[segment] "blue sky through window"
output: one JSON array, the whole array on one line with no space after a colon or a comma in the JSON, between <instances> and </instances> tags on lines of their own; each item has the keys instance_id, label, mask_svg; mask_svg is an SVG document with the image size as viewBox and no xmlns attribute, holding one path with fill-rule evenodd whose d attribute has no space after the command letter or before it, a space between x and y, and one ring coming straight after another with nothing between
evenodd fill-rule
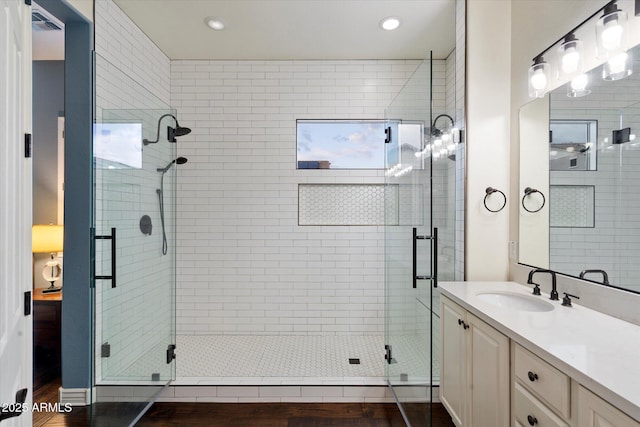
<instances>
[{"instance_id":1,"label":"blue sky through window","mask_svg":"<svg viewBox=\"0 0 640 427\"><path fill-rule=\"evenodd\" d=\"M385 127L385 121L322 121L318 120L312 121L298 120L297 125L297 161L330 161L330 169L383 169L385 165L384 153Z\"/></svg>"},{"instance_id":2,"label":"blue sky through window","mask_svg":"<svg viewBox=\"0 0 640 427\"><path fill-rule=\"evenodd\" d=\"M94 123L94 156L96 159L98 167L121 168L127 167L134 168L142 168L142 123Z\"/></svg>"}]
</instances>

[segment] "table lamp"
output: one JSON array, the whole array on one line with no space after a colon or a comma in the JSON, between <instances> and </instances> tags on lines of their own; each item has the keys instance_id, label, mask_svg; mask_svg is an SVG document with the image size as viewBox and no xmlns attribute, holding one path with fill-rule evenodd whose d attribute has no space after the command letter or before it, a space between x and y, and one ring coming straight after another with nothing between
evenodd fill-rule
<instances>
[{"instance_id":1,"label":"table lamp","mask_svg":"<svg viewBox=\"0 0 640 427\"><path fill-rule=\"evenodd\" d=\"M50 293L60 292L62 288L54 286L55 281L60 279L62 270L61 265L56 259L56 252L63 252L63 242L64 230L63 225L33 225L32 230L32 253L50 253L51 258L46 264L42 272L43 278L51 283L50 287L43 290L43 294Z\"/></svg>"}]
</instances>

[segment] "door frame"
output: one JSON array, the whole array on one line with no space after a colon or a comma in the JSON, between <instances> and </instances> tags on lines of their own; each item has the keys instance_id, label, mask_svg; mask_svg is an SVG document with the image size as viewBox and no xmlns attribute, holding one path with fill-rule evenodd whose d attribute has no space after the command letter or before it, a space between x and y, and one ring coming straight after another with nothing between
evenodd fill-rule
<instances>
[{"instance_id":1,"label":"door frame","mask_svg":"<svg viewBox=\"0 0 640 427\"><path fill-rule=\"evenodd\" d=\"M93 64L94 36L93 23L66 0L38 0L38 4L65 24L65 137L64 160L66 166L64 174L65 189L64 212L64 254L65 258L64 283L64 297L62 303L62 321L61 342L62 388L60 392L60 403L69 403L73 405L86 405L91 403L91 389L93 385L92 342L92 248L91 228L93 223L92 133L94 112L93 91Z\"/></svg>"},{"instance_id":2,"label":"door frame","mask_svg":"<svg viewBox=\"0 0 640 427\"><path fill-rule=\"evenodd\" d=\"M1 244L0 263L0 397L3 425L16 426L31 426L30 412L19 403L30 405L32 401L32 334L31 299L33 286L31 240L32 209L31 106L31 16L30 1L1 0L0 13L5 24L0 31L0 45L3 49L0 53L0 75L2 79L0 118L1 129L0 150L0 168L2 175L0 198L4 210L0 220Z\"/></svg>"}]
</instances>

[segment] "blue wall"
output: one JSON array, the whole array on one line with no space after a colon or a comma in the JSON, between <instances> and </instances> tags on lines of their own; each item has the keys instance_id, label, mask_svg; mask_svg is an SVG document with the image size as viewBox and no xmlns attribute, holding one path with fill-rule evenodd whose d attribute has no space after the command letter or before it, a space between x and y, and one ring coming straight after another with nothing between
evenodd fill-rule
<instances>
[{"instance_id":1,"label":"blue wall","mask_svg":"<svg viewBox=\"0 0 640 427\"><path fill-rule=\"evenodd\" d=\"M33 187L33 224L40 224L57 223L57 196L58 128L58 117L64 116L64 61L33 61Z\"/></svg>"},{"instance_id":2,"label":"blue wall","mask_svg":"<svg viewBox=\"0 0 640 427\"><path fill-rule=\"evenodd\" d=\"M63 274L64 286L62 308L62 385L63 389L76 388L89 388L93 385L92 370L92 327L93 323L91 289L92 244L91 229L93 225L92 168L93 86L93 26L65 0L39 0L38 4L65 23L65 100L64 104L65 118L65 203L64 270Z\"/></svg>"}]
</instances>

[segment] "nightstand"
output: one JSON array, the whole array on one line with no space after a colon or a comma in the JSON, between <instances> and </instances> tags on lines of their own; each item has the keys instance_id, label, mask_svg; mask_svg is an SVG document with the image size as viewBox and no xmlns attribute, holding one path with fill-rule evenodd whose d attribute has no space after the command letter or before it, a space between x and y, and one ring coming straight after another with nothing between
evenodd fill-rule
<instances>
[{"instance_id":1,"label":"nightstand","mask_svg":"<svg viewBox=\"0 0 640 427\"><path fill-rule=\"evenodd\" d=\"M33 294L33 340L34 362L34 377L37 379L43 377L54 377L60 375L61 343L61 314L62 292L47 294L43 294L41 288L36 288Z\"/></svg>"}]
</instances>

